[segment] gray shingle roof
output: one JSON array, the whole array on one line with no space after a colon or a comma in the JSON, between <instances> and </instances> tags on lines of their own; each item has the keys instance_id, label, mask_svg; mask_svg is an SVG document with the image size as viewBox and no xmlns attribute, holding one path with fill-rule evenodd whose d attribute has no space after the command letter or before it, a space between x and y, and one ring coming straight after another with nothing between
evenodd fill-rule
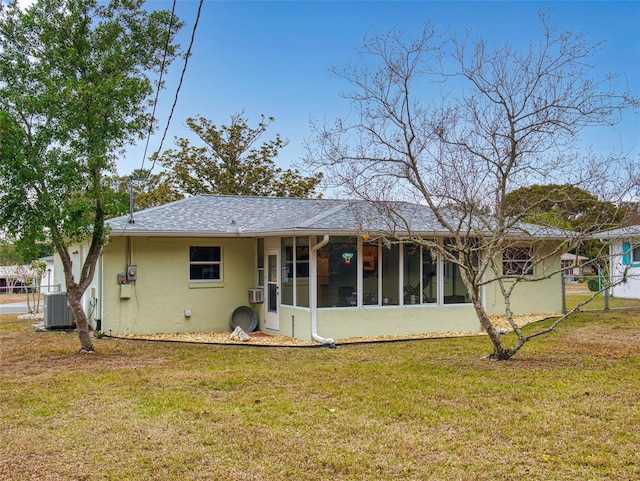
<instances>
[{"instance_id":1,"label":"gray shingle roof","mask_svg":"<svg viewBox=\"0 0 640 481\"><path fill-rule=\"evenodd\" d=\"M128 223L128 215L108 220L113 235L165 235L208 234L219 235L243 233L248 234L264 234L288 231L323 231L355 233L361 225L371 229L383 230L387 227L381 221L381 216L374 213L372 207L361 201L326 199L308 199L273 197L230 196L218 195L199 195L134 213L134 223ZM422 209L421 226L439 230L435 216L427 209Z\"/></svg>"},{"instance_id":2,"label":"gray shingle roof","mask_svg":"<svg viewBox=\"0 0 640 481\"><path fill-rule=\"evenodd\" d=\"M213 235L218 236L254 236L284 233L323 233L353 235L361 228L368 232L385 232L404 229L394 229L388 213L380 213L373 204L359 200L315 199L212 195L199 195L134 213L134 223L128 223L128 215L108 220L112 235L203 236ZM402 213L414 233L437 235L447 233L427 206L403 202L389 204ZM528 226L537 231L534 235L560 237L559 232L542 232L540 227Z\"/></svg>"}]
</instances>

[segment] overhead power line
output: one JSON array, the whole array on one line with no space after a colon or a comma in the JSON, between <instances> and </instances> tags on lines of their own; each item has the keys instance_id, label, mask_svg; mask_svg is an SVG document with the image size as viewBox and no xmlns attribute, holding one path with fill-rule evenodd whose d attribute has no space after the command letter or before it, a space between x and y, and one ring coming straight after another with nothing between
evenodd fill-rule
<instances>
[{"instance_id":1,"label":"overhead power line","mask_svg":"<svg viewBox=\"0 0 640 481\"><path fill-rule=\"evenodd\" d=\"M161 150L169 128L177 103L181 87L184 79L196 32L204 0L200 0L192 31L190 42L185 56L185 60L170 113L157 151L153 154L153 163L146 176L142 182L146 182L150 177L151 173L155 167L158 154ZM167 40L164 51L156 94L153 104L152 119L154 119L159 97L159 93L162 82L162 78L165 68L168 51L175 14L175 9L177 0L173 0L173 4L171 14L167 35ZM148 150L153 125L153 121L149 127L140 171L144 171L144 165ZM135 222L133 218L133 175L130 178L130 207L129 220L127 225ZM123 230L127 229L125 225Z\"/></svg>"},{"instance_id":2,"label":"overhead power line","mask_svg":"<svg viewBox=\"0 0 640 481\"><path fill-rule=\"evenodd\" d=\"M158 155L162 149L163 144L166 138L175 109L186 72L191 52L195 39L196 32L198 25L202 7L204 0L200 0L199 3L197 12L192 31L189 45L185 55L185 60L174 98L170 113L157 150L153 155L153 162L146 179L148 179L155 166ZM145 147L145 153L143 158L142 167L143 169L147 150ZM174 0L174 8L175 4L176 0Z\"/></svg>"},{"instance_id":3,"label":"overhead power line","mask_svg":"<svg viewBox=\"0 0 640 481\"><path fill-rule=\"evenodd\" d=\"M163 55L161 65L152 111L152 120L149 126L143 155L142 159L141 170L143 170L153 128L153 118L154 120L159 97L162 80L166 65L166 61L171 37L171 31L174 25L175 11L177 0L173 0L171 13Z\"/></svg>"}]
</instances>

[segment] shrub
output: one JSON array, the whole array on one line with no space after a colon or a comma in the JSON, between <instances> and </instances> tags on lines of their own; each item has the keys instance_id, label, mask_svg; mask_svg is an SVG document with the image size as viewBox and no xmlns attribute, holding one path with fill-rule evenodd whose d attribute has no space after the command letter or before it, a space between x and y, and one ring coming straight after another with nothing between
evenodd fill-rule
<instances>
[{"instance_id":1,"label":"shrub","mask_svg":"<svg viewBox=\"0 0 640 481\"><path fill-rule=\"evenodd\" d=\"M591 278L587 281L587 285L590 291L595 292L597 292L600 288L600 284L598 278Z\"/></svg>"}]
</instances>

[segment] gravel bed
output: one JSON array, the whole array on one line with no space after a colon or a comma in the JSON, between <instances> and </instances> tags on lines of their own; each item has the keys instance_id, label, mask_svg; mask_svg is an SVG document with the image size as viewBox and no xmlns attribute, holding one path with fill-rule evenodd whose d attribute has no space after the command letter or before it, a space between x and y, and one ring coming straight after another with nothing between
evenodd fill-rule
<instances>
[{"instance_id":1,"label":"gravel bed","mask_svg":"<svg viewBox=\"0 0 640 481\"><path fill-rule=\"evenodd\" d=\"M231 332L198 332L196 333L152 334L130 334L115 336L119 338L164 341L222 344L232 344L299 347L308 346L318 346L322 344L314 341L305 341L285 336L253 335L246 342L231 338ZM453 332L428 332L414 335L396 336L385 335L381 336L355 337L337 340L336 345L355 343L429 339L486 335L482 332ZM557 314L546 314L515 316L516 323L521 327L527 324L559 315ZM497 328L511 331L511 327L504 316L492 316L491 320Z\"/></svg>"}]
</instances>

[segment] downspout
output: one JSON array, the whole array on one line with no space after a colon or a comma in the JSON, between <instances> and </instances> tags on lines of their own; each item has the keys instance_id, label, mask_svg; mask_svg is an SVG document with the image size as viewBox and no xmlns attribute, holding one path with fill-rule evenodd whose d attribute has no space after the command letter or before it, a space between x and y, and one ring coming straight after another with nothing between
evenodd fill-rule
<instances>
[{"instance_id":1,"label":"downspout","mask_svg":"<svg viewBox=\"0 0 640 481\"><path fill-rule=\"evenodd\" d=\"M311 251L310 278L310 302L311 324L311 335L314 340L326 345L335 345L334 339L330 338L324 338L318 335L317 330L317 251L329 242L329 235L325 234L322 241L312 246Z\"/></svg>"}]
</instances>

